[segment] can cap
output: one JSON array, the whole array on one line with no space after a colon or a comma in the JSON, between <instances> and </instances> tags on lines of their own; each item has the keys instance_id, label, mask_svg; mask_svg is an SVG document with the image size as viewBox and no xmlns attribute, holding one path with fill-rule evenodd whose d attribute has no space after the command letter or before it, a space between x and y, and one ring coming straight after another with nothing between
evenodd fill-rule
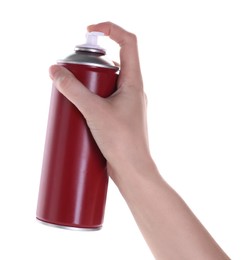
<instances>
[{"instance_id":1,"label":"can cap","mask_svg":"<svg viewBox=\"0 0 250 260\"><path fill-rule=\"evenodd\" d=\"M77 45L75 48L76 51L83 51L94 52L104 54L106 53L105 49L101 47L97 44L98 40L98 36L104 36L104 34L103 32L93 31L94 32L90 32L86 33L86 43L81 45Z\"/></svg>"}]
</instances>

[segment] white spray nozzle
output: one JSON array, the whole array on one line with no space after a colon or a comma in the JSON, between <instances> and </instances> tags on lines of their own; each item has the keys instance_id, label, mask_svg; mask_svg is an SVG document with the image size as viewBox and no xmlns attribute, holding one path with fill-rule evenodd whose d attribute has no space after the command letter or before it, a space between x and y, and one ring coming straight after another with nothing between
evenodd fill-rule
<instances>
[{"instance_id":1,"label":"white spray nozzle","mask_svg":"<svg viewBox=\"0 0 250 260\"><path fill-rule=\"evenodd\" d=\"M98 38L100 36L104 36L104 33L95 31L91 32L86 33L86 43L81 45L77 45L75 49L75 50L86 51L99 53L104 54L106 53L104 49L97 44Z\"/></svg>"},{"instance_id":2,"label":"white spray nozzle","mask_svg":"<svg viewBox=\"0 0 250 260\"><path fill-rule=\"evenodd\" d=\"M100 32L93 31L93 32L86 33L86 45L97 46L98 36L104 36L104 33Z\"/></svg>"}]
</instances>

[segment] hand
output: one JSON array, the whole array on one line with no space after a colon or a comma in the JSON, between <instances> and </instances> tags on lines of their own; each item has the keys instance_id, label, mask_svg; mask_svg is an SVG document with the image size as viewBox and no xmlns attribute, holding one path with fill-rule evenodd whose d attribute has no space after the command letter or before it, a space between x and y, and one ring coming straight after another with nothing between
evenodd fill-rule
<instances>
[{"instance_id":1,"label":"hand","mask_svg":"<svg viewBox=\"0 0 250 260\"><path fill-rule=\"evenodd\" d=\"M92 93L86 88L65 68L58 66L51 66L50 71L51 77L59 91L69 99L82 112L93 135L98 145L108 162L108 171L124 197L140 229L152 251L156 259L230 259L223 251L176 192L162 179L150 155L148 144L146 114L146 101L144 93L137 48L136 37L111 22L88 26L88 30L102 31L121 46L120 53L121 71L118 82L118 90L111 96L104 99Z\"/></svg>"},{"instance_id":2,"label":"hand","mask_svg":"<svg viewBox=\"0 0 250 260\"><path fill-rule=\"evenodd\" d=\"M84 116L95 140L108 162L109 173L114 172L119 172L119 167L121 167L121 161L125 164L133 164L145 158L149 157L149 153L147 133L146 106L146 99L143 89L143 85L139 61L136 36L128 32L116 25L109 22L88 26L88 31L100 31L102 32L120 45L120 65L121 69L118 81L118 90L111 96L107 98L102 98L92 93L77 80L74 75L63 67L58 65L53 65L50 69L50 74L56 88L78 108Z\"/></svg>"}]
</instances>

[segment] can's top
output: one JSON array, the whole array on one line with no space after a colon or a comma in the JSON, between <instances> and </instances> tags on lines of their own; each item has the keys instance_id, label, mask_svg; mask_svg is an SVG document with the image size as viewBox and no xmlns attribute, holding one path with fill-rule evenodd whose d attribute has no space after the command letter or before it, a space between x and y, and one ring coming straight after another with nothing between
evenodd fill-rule
<instances>
[{"instance_id":1,"label":"can's top","mask_svg":"<svg viewBox=\"0 0 250 260\"><path fill-rule=\"evenodd\" d=\"M86 43L81 45L77 45L75 48L75 51L86 51L98 53L105 55L106 53L105 49L104 49L97 44L98 40L98 36L104 36L104 33L95 31L91 32L86 33Z\"/></svg>"},{"instance_id":2,"label":"can's top","mask_svg":"<svg viewBox=\"0 0 250 260\"><path fill-rule=\"evenodd\" d=\"M57 61L58 64L71 63L76 64L87 65L96 67L100 67L104 68L113 69L118 72L120 67L113 63L115 62L109 60L105 55L106 53L105 49L101 47L97 44L98 38L100 36L104 36L104 34L105 33L93 31L95 32L88 32L86 35L86 43L79 45L75 46L75 52L64 59L60 60Z\"/></svg>"}]
</instances>

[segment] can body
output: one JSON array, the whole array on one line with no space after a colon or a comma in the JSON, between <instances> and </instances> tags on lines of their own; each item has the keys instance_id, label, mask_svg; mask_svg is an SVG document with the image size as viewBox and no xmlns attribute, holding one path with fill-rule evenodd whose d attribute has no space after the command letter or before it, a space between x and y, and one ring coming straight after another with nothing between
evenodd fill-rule
<instances>
[{"instance_id":1,"label":"can body","mask_svg":"<svg viewBox=\"0 0 250 260\"><path fill-rule=\"evenodd\" d=\"M39 194L37 210L37 219L41 221L63 227L89 229L98 229L102 226L105 208L106 198L108 183L108 177L106 169L106 161L95 142L83 116L75 106L53 87L52 92L46 139L43 162ZM88 88L93 92L103 97L108 97L116 90L117 70L84 64L62 62L61 64L69 70Z\"/></svg>"}]
</instances>

